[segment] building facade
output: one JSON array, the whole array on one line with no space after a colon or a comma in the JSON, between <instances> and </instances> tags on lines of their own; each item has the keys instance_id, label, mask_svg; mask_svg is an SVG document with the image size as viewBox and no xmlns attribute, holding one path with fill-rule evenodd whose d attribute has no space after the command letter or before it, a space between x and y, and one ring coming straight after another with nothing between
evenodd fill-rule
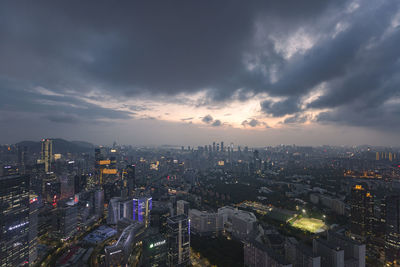
<instances>
[{"instance_id":1,"label":"building facade","mask_svg":"<svg viewBox=\"0 0 400 267\"><path fill-rule=\"evenodd\" d=\"M51 167L53 155L52 152L53 151L52 146L52 140L48 139L42 139L41 142L41 157L42 163L44 163L45 170L46 174L47 172L51 172Z\"/></svg>"},{"instance_id":2,"label":"building facade","mask_svg":"<svg viewBox=\"0 0 400 267\"><path fill-rule=\"evenodd\" d=\"M388 264L400 264L400 198L399 194L394 196L387 196L385 199L386 207L385 217L386 215L385 226L385 262Z\"/></svg>"},{"instance_id":3,"label":"building facade","mask_svg":"<svg viewBox=\"0 0 400 267\"><path fill-rule=\"evenodd\" d=\"M190 220L186 215L183 214L168 218L167 222L168 224L167 238L168 246L168 266L173 267L171 266L178 267L190 266Z\"/></svg>"},{"instance_id":4,"label":"building facade","mask_svg":"<svg viewBox=\"0 0 400 267\"><path fill-rule=\"evenodd\" d=\"M350 231L353 236L357 238L364 239L372 233L374 218L374 201L373 197L370 192L368 192L366 188L361 185L355 185L351 191L351 210L350 227Z\"/></svg>"},{"instance_id":5,"label":"building facade","mask_svg":"<svg viewBox=\"0 0 400 267\"><path fill-rule=\"evenodd\" d=\"M15 176L8 176L0 177L0 243L0 267L25 265L29 263L29 215L30 211L29 202L29 176L13 175Z\"/></svg>"}]
</instances>

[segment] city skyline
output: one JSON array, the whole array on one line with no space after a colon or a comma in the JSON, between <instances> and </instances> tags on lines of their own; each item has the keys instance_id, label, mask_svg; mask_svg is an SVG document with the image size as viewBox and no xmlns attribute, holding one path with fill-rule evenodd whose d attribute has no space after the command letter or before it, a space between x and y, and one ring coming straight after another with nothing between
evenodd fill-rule
<instances>
[{"instance_id":1,"label":"city skyline","mask_svg":"<svg viewBox=\"0 0 400 267\"><path fill-rule=\"evenodd\" d=\"M284 144L309 145L397 145L399 134L399 67L400 9L397 1L309 1L296 4L296 8L282 1L256 1L249 3L221 1L140 3L136 2L112 4L105 2L95 3L26 3L4 2L0 4L0 33L2 37L0 49L0 122L6 130L0 132L0 143L14 143L24 140L40 140L43 136L86 141L96 144L109 144L115 141L122 144L143 145L199 145L222 140L248 146L262 146Z\"/></svg>"},{"instance_id":2,"label":"city skyline","mask_svg":"<svg viewBox=\"0 0 400 267\"><path fill-rule=\"evenodd\" d=\"M64 1L0 1L0 266L99 267L127 266L157 267L400 267L400 0L285 0L85 1Z\"/></svg>"}]
</instances>

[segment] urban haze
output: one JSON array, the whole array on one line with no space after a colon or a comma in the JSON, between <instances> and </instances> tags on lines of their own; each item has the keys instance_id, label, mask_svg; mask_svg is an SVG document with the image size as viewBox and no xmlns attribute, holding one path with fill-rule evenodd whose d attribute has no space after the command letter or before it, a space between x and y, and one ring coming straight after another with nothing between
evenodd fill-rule
<instances>
[{"instance_id":1,"label":"urban haze","mask_svg":"<svg viewBox=\"0 0 400 267\"><path fill-rule=\"evenodd\" d=\"M259 0L115 1L73 1L0 1L0 161L0 267L17 266L174 267L199 266L238 267L331 267L400 266L400 0Z\"/></svg>"}]
</instances>

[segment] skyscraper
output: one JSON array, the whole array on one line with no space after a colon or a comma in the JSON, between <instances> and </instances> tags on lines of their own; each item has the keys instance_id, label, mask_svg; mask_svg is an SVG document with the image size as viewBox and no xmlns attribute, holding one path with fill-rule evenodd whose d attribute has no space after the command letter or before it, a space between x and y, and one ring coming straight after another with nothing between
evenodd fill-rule
<instances>
[{"instance_id":1,"label":"skyscraper","mask_svg":"<svg viewBox=\"0 0 400 267\"><path fill-rule=\"evenodd\" d=\"M84 190L85 186L86 188L87 176L85 175L75 175L74 178L74 194L77 194Z\"/></svg>"},{"instance_id":2,"label":"skyscraper","mask_svg":"<svg viewBox=\"0 0 400 267\"><path fill-rule=\"evenodd\" d=\"M30 195L29 198L29 235L28 233L29 241L29 265L31 266L33 263L37 258L38 252L37 254L38 236L38 218L39 204L37 195Z\"/></svg>"},{"instance_id":3,"label":"skyscraper","mask_svg":"<svg viewBox=\"0 0 400 267\"><path fill-rule=\"evenodd\" d=\"M178 200L177 203L177 215L179 215L183 214L188 215L189 213L189 202L182 200Z\"/></svg>"},{"instance_id":4,"label":"skyscraper","mask_svg":"<svg viewBox=\"0 0 400 267\"><path fill-rule=\"evenodd\" d=\"M41 159L45 166L45 172L49 172L51 171L52 153L52 140L48 139L42 139L41 144Z\"/></svg>"},{"instance_id":5,"label":"skyscraper","mask_svg":"<svg viewBox=\"0 0 400 267\"><path fill-rule=\"evenodd\" d=\"M152 208L152 198L150 197L142 196L137 198L125 198L115 197L110 200L108 207L108 213L107 222L110 224L115 224L123 218L126 218L144 223L145 227L149 226L150 220L150 212Z\"/></svg>"},{"instance_id":6,"label":"skyscraper","mask_svg":"<svg viewBox=\"0 0 400 267\"><path fill-rule=\"evenodd\" d=\"M102 184L102 163L104 163L104 156L102 152L102 148L96 148L95 151L95 183L98 184L98 183Z\"/></svg>"},{"instance_id":7,"label":"skyscraper","mask_svg":"<svg viewBox=\"0 0 400 267\"><path fill-rule=\"evenodd\" d=\"M371 234L374 219L373 217L374 205L374 201L373 197L370 192L368 192L366 188L361 185L356 185L352 188L351 195L351 223L350 228L351 234L355 237L359 238L364 239Z\"/></svg>"},{"instance_id":8,"label":"skyscraper","mask_svg":"<svg viewBox=\"0 0 400 267\"><path fill-rule=\"evenodd\" d=\"M94 207L95 213L100 219L103 215L104 211L104 190L102 189L96 189L94 193Z\"/></svg>"},{"instance_id":9,"label":"skyscraper","mask_svg":"<svg viewBox=\"0 0 400 267\"><path fill-rule=\"evenodd\" d=\"M385 239L385 259L386 263L394 264L396 260L399 265L400 255L400 195L394 195L392 196L388 196L385 198L386 208L386 216Z\"/></svg>"},{"instance_id":10,"label":"skyscraper","mask_svg":"<svg viewBox=\"0 0 400 267\"><path fill-rule=\"evenodd\" d=\"M167 222L168 224L168 266L181 267L190 265L190 221L186 215L183 214L168 218Z\"/></svg>"},{"instance_id":11,"label":"skyscraper","mask_svg":"<svg viewBox=\"0 0 400 267\"><path fill-rule=\"evenodd\" d=\"M127 187L128 191L128 196L133 196L133 193L135 189L136 184L135 177L135 165L128 165L126 170L127 174L126 172Z\"/></svg>"},{"instance_id":12,"label":"skyscraper","mask_svg":"<svg viewBox=\"0 0 400 267\"><path fill-rule=\"evenodd\" d=\"M56 213L56 216L54 216L54 226L57 230L60 236L65 238L71 236L75 233L77 229L78 219L78 208L75 202L73 201L61 201Z\"/></svg>"},{"instance_id":13,"label":"skyscraper","mask_svg":"<svg viewBox=\"0 0 400 267\"><path fill-rule=\"evenodd\" d=\"M133 220L136 220L140 222L144 222L146 227L148 226L150 222L149 218L151 209L152 209L152 199L149 195L148 197L144 196L143 197L135 198L133 200Z\"/></svg>"},{"instance_id":14,"label":"skyscraper","mask_svg":"<svg viewBox=\"0 0 400 267\"><path fill-rule=\"evenodd\" d=\"M0 177L0 250L0 266L19 266L29 263L29 211L29 176L13 175L15 176L8 176Z\"/></svg>"},{"instance_id":15,"label":"skyscraper","mask_svg":"<svg viewBox=\"0 0 400 267\"><path fill-rule=\"evenodd\" d=\"M26 161L27 147L25 146L18 146L18 161L19 173L21 174L25 174Z\"/></svg>"},{"instance_id":16,"label":"skyscraper","mask_svg":"<svg viewBox=\"0 0 400 267\"><path fill-rule=\"evenodd\" d=\"M143 267L152 267L157 266L162 267L166 266L167 256L167 243L165 238L162 234L158 233L154 233L143 239Z\"/></svg>"},{"instance_id":17,"label":"skyscraper","mask_svg":"<svg viewBox=\"0 0 400 267\"><path fill-rule=\"evenodd\" d=\"M96 184L102 185L107 182L107 175L115 175L117 174L116 161L116 157L112 156L108 158L106 149L104 147L100 147L95 149L95 174Z\"/></svg>"}]
</instances>

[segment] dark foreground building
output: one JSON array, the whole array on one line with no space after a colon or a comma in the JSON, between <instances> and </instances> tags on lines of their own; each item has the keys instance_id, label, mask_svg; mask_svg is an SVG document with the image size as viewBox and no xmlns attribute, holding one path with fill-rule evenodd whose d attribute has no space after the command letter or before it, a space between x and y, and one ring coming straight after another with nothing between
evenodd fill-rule
<instances>
[{"instance_id":1,"label":"dark foreground building","mask_svg":"<svg viewBox=\"0 0 400 267\"><path fill-rule=\"evenodd\" d=\"M17 266L24 265L29 263L29 211L29 176L12 175L14 176L8 176L0 177L0 267L11 266Z\"/></svg>"},{"instance_id":2,"label":"dark foreground building","mask_svg":"<svg viewBox=\"0 0 400 267\"><path fill-rule=\"evenodd\" d=\"M190 266L190 221L186 215L182 214L167 219L168 228L167 232L168 238L168 266L174 266L179 267Z\"/></svg>"},{"instance_id":3,"label":"dark foreground building","mask_svg":"<svg viewBox=\"0 0 400 267\"><path fill-rule=\"evenodd\" d=\"M400 195L395 195L393 196L388 196L385 198L386 206L386 217L385 238L385 260L387 264L400 264Z\"/></svg>"}]
</instances>

